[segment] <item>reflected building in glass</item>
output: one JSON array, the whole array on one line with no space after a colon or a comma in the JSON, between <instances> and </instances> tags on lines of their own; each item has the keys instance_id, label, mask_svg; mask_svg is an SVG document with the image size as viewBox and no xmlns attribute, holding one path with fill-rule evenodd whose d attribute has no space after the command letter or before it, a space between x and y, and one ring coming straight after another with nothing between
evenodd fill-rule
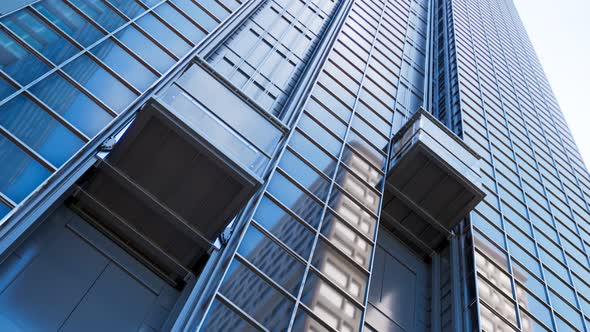
<instances>
[{"instance_id":1,"label":"reflected building in glass","mask_svg":"<svg viewBox=\"0 0 590 332\"><path fill-rule=\"evenodd\" d=\"M590 327L590 177L511 0L20 0L0 5L0 331L461 331L588 331Z\"/></svg>"}]
</instances>

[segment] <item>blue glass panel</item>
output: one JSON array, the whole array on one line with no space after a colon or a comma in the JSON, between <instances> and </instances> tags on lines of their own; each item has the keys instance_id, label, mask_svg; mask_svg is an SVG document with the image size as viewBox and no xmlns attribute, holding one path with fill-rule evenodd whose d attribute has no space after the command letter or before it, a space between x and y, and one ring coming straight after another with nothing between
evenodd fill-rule
<instances>
[{"instance_id":1,"label":"blue glass panel","mask_svg":"<svg viewBox=\"0 0 590 332\"><path fill-rule=\"evenodd\" d=\"M0 77L0 100L1 100L5 98L16 91L16 89L10 84Z\"/></svg>"},{"instance_id":2,"label":"blue glass panel","mask_svg":"<svg viewBox=\"0 0 590 332\"><path fill-rule=\"evenodd\" d=\"M90 51L99 58L106 64L138 89L144 91L153 83L157 80L157 76L150 71L142 64L134 58L125 50L108 38Z\"/></svg>"},{"instance_id":3,"label":"blue glass panel","mask_svg":"<svg viewBox=\"0 0 590 332\"><path fill-rule=\"evenodd\" d=\"M183 16L175 9L167 3L164 3L155 9L155 12L172 25L186 37L192 41L196 43L204 38L206 34L200 28L196 27L193 23Z\"/></svg>"},{"instance_id":4,"label":"blue glass panel","mask_svg":"<svg viewBox=\"0 0 590 332\"><path fill-rule=\"evenodd\" d=\"M110 0L108 1L127 16L130 18L133 18L146 10L139 4L136 1L132 0Z\"/></svg>"},{"instance_id":5,"label":"blue glass panel","mask_svg":"<svg viewBox=\"0 0 590 332\"><path fill-rule=\"evenodd\" d=\"M330 182L320 175L290 151L288 149L283 155L280 161L279 166L284 170L292 177L302 185L309 190L319 198L321 199L325 199L329 190Z\"/></svg>"},{"instance_id":6,"label":"blue glass panel","mask_svg":"<svg viewBox=\"0 0 590 332\"><path fill-rule=\"evenodd\" d=\"M73 3L87 15L91 18L98 23L109 32L114 30L118 28L123 25L127 21L117 14L100 0L72 0Z\"/></svg>"},{"instance_id":7,"label":"blue glass panel","mask_svg":"<svg viewBox=\"0 0 590 332\"><path fill-rule=\"evenodd\" d=\"M294 306L293 302L287 299L287 298L247 267L238 261L234 260L229 268L224 281L219 291L247 313L263 325L270 331L285 331L289 322L289 318Z\"/></svg>"},{"instance_id":8,"label":"blue glass panel","mask_svg":"<svg viewBox=\"0 0 590 332\"><path fill-rule=\"evenodd\" d=\"M323 206L306 194L280 173L275 173L268 187L268 192L280 200L281 202L304 220L314 227L317 228L320 222Z\"/></svg>"},{"instance_id":9,"label":"blue glass panel","mask_svg":"<svg viewBox=\"0 0 590 332\"><path fill-rule=\"evenodd\" d=\"M303 331L326 332L331 331L325 328L314 318L303 310L301 306L300 306L295 317L292 331ZM373 332L369 328L364 330L366 331Z\"/></svg>"},{"instance_id":10,"label":"blue glass panel","mask_svg":"<svg viewBox=\"0 0 590 332\"><path fill-rule=\"evenodd\" d=\"M336 160L323 151L313 142L309 139L298 132L295 132L290 141L289 144L291 146L300 154L305 158L312 163L319 169L323 171L327 176L332 176L335 169Z\"/></svg>"},{"instance_id":11,"label":"blue glass panel","mask_svg":"<svg viewBox=\"0 0 590 332\"><path fill-rule=\"evenodd\" d=\"M317 142L321 144L323 148L327 149L332 155L338 156L340 152L342 145L342 141L339 140L333 135L323 128L314 120L313 120L308 116L305 113L301 118L297 126L304 131L310 136Z\"/></svg>"},{"instance_id":12,"label":"blue glass panel","mask_svg":"<svg viewBox=\"0 0 590 332\"><path fill-rule=\"evenodd\" d=\"M14 201L19 203L37 187L51 174L48 170L44 168L16 146L4 136L0 135L0 191Z\"/></svg>"},{"instance_id":13,"label":"blue glass panel","mask_svg":"<svg viewBox=\"0 0 590 332\"><path fill-rule=\"evenodd\" d=\"M318 274L310 269L303 291L301 301L306 304L309 308L321 317L325 310L324 303L328 303L333 304L332 310L341 310L346 313L348 319L341 321L342 326L338 326L340 320L333 314L325 322L329 324L334 328L349 331L359 331L361 315L361 309L356 306L353 302L349 300L338 290L324 280L320 278Z\"/></svg>"},{"instance_id":14,"label":"blue glass panel","mask_svg":"<svg viewBox=\"0 0 590 332\"><path fill-rule=\"evenodd\" d=\"M577 332L582 330L584 329L575 329L570 326L565 320L558 316L556 316L556 324L558 331L563 332Z\"/></svg>"},{"instance_id":15,"label":"blue glass panel","mask_svg":"<svg viewBox=\"0 0 590 332\"><path fill-rule=\"evenodd\" d=\"M2 22L12 30L16 34L54 63L58 64L77 53L79 49L49 27L37 17L25 10L21 10L3 19Z\"/></svg>"},{"instance_id":16,"label":"blue glass panel","mask_svg":"<svg viewBox=\"0 0 590 332\"><path fill-rule=\"evenodd\" d=\"M296 296L304 270L304 265L254 227L249 227L238 250L238 252L261 271L271 278L294 296Z\"/></svg>"},{"instance_id":17,"label":"blue glass panel","mask_svg":"<svg viewBox=\"0 0 590 332\"><path fill-rule=\"evenodd\" d=\"M176 62L160 48L135 28L131 26L129 26L115 36L128 47L145 60L160 72L164 73Z\"/></svg>"},{"instance_id":18,"label":"blue glass panel","mask_svg":"<svg viewBox=\"0 0 590 332\"><path fill-rule=\"evenodd\" d=\"M174 32L165 25L152 14L148 14L137 20L137 24L162 44L176 55L180 57L184 56L192 47L183 40Z\"/></svg>"},{"instance_id":19,"label":"blue glass panel","mask_svg":"<svg viewBox=\"0 0 590 332\"><path fill-rule=\"evenodd\" d=\"M370 238L375 235L372 228L374 228L374 224L370 223L360 222L356 225L349 222L345 222L343 218L339 218L337 215L327 211L322 224L321 233L335 246L345 253L348 253L350 257L367 269L369 269L372 245L361 237L355 234L351 228L355 228L363 234Z\"/></svg>"},{"instance_id":20,"label":"blue glass panel","mask_svg":"<svg viewBox=\"0 0 590 332\"><path fill-rule=\"evenodd\" d=\"M212 30L219 24L213 18L204 11L189 0L173 0L172 2L197 22L204 28L208 31Z\"/></svg>"},{"instance_id":21,"label":"blue glass panel","mask_svg":"<svg viewBox=\"0 0 590 332\"><path fill-rule=\"evenodd\" d=\"M204 6L208 11L212 13L218 18L223 21L230 13L218 3L214 0L197 0L197 2Z\"/></svg>"},{"instance_id":22,"label":"blue glass panel","mask_svg":"<svg viewBox=\"0 0 590 332\"><path fill-rule=\"evenodd\" d=\"M2 31L0 31L0 68L21 84L26 85L49 70L48 66L24 48L8 35Z\"/></svg>"},{"instance_id":23,"label":"blue glass panel","mask_svg":"<svg viewBox=\"0 0 590 332\"><path fill-rule=\"evenodd\" d=\"M49 76L32 87L30 91L36 96L85 134L90 137L94 136L101 130L114 118L83 93L74 87L60 75L56 73Z\"/></svg>"},{"instance_id":24,"label":"blue glass panel","mask_svg":"<svg viewBox=\"0 0 590 332\"><path fill-rule=\"evenodd\" d=\"M11 209L7 206L1 202L0 203L0 220L9 213ZM0 145L1 147L1 142ZM1 155L1 151L0 153Z\"/></svg>"},{"instance_id":25,"label":"blue glass panel","mask_svg":"<svg viewBox=\"0 0 590 332\"><path fill-rule=\"evenodd\" d=\"M160 2L162 1L158 0L141 0L141 2L149 6L150 7L154 6Z\"/></svg>"},{"instance_id":26,"label":"blue glass panel","mask_svg":"<svg viewBox=\"0 0 590 332\"><path fill-rule=\"evenodd\" d=\"M83 86L103 101L118 113L129 105L137 96L130 90L126 87L118 80L92 60L85 55L83 55L64 67L64 71L74 78Z\"/></svg>"},{"instance_id":27,"label":"blue glass panel","mask_svg":"<svg viewBox=\"0 0 590 332\"><path fill-rule=\"evenodd\" d=\"M33 6L42 13L45 17L56 25L77 41L84 46L88 46L96 41L104 35L70 7L61 1L55 0L46 0L48 1L38 2Z\"/></svg>"},{"instance_id":28,"label":"blue glass panel","mask_svg":"<svg viewBox=\"0 0 590 332\"><path fill-rule=\"evenodd\" d=\"M287 245L301 256L307 258L309 255L314 237L314 234L306 227L285 211L265 195L262 199L259 206L256 211L254 218L257 222Z\"/></svg>"},{"instance_id":29,"label":"blue glass panel","mask_svg":"<svg viewBox=\"0 0 590 332\"><path fill-rule=\"evenodd\" d=\"M222 3L231 10L233 11L239 8L240 4L235 0L221 0Z\"/></svg>"},{"instance_id":30,"label":"blue glass panel","mask_svg":"<svg viewBox=\"0 0 590 332\"><path fill-rule=\"evenodd\" d=\"M317 243L313 255L312 264L330 280L358 301L362 303L367 291L366 287L368 276L365 272L344 258L344 253L334 249L326 240L320 238Z\"/></svg>"},{"instance_id":31,"label":"blue glass panel","mask_svg":"<svg viewBox=\"0 0 590 332\"><path fill-rule=\"evenodd\" d=\"M0 107L0 124L55 166L59 167L84 145L83 141L71 132L37 105L23 95L19 95L6 104Z\"/></svg>"},{"instance_id":32,"label":"blue glass panel","mask_svg":"<svg viewBox=\"0 0 590 332\"><path fill-rule=\"evenodd\" d=\"M245 321L237 314L226 306L217 300L215 300L212 305L210 310L201 330L202 331L229 331L252 332L258 332L259 330L255 328Z\"/></svg>"}]
</instances>

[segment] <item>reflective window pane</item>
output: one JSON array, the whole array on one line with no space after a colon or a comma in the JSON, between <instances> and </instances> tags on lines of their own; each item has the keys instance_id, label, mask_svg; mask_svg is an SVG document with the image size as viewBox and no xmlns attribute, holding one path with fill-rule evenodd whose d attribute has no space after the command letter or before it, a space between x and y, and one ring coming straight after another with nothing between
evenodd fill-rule
<instances>
[{"instance_id":1,"label":"reflective window pane","mask_svg":"<svg viewBox=\"0 0 590 332\"><path fill-rule=\"evenodd\" d=\"M330 185L330 181L326 180L324 177L319 175L319 174L290 151L286 150L279 163L279 166L284 170L292 177L316 196L320 199L326 199Z\"/></svg>"},{"instance_id":2,"label":"reflective window pane","mask_svg":"<svg viewBox=\"0 0 590 332\"><path fill-rule=\"evenodd\" d=\"M372 244L359 235L353 230L351 225L342 220L332 213L328 212L324 218L321 231L324 236L329 239L331 243L359 264L368 270L372 251ZM374 235L368 232L362 234L369 237Z\"/></svg>"},{"instance_id":3,"label":"reflective window pane","mask_svg":"<svg viewBox=\"0 0 590 332\"><path fill-rule=\"evenodd\" d=\"M5 98L16 91L16 89L10 84L2 78L0 76L0 100L4 99Z\"/></svg>"},{"instance_id":4,"label":"reflective window pane","mask_svg":"<svg viewBox=\"0 0 590 332\"><path fill-rule=\"evenodd\" d=\"M22 85L26 85L49 70L48 66L32 54L10 37L4 32L0 30L0 69L1 69Z\"/></svg>"},{"instance_id":5,"label":"reflective window pane","mask_svg":"<svg viewBox=\"0 0 590 332\"><path fill-rule=\"evenodd\" d=\"M521 324L523 332L548 332L551 330L549 330L538 322L532 317L529 315L521 308L520 312L521 318Z\"/></svg>"},{"instance_id":6,"label":"reflective window pane","mask_svg":"<svg viewBox=\"0 0 590 332\"><path fill-rule=\"evenodd\" d=\"M25 10L21 10L5 18L2 22L13 32L54 63L58 64L76 54L79 50L62 36L49 27L36 16Z\"/></svg>"},{"instance_id":7,"label":"reflective window pane","mask_svg":"<svg viewBox=\"0 0 590 332\"><path fill-rule=\"evenodd\" d=\"M199 0L196 2L198 2L202 5L210 12L214 14L218 19L222 20L226 18L229 14L230 13L217 2L214 0Z\"/></svg>"},{"instance_id":8,"label":"reflective window pane","mask_svg":"<svg viewBox=\"0 0 590 332\"><path fill-rule=\"evenodd\" d=\"M65 3L57 0L46 0L48 1L38 2L33 6L39 11L50 21L57 26L83 46L88 46L96 41L104 35L97 29Z\"/></svg>"},{"instance_id":9,"label":"reflective window pane","mask_svg":"<svg viewBox=\"0 0 590 332\"><path fill-rule=\"evenodd\" d=\"M164 3L155 9L155 12L161 16L165 20L171 24L185 36L192 41L196 43L204 38L206 34L180 13L168 3Z\"/></svg>"},{"instance_id":10,"label":"reflective window pane","mask_svg":"<svg viewBox=\"0 0 590 332\"><path fill-rule=\"evenodd\" d=\"M154 6L160 2L160 0L142 0L140 1L150 7Z\"/></svg>"},{"instance_id":11,"label":"reflective window pane","mask_svg":"<svg viewBox=\"0 0 590 332\"><path fill-rule=\"evenodd\" d=\"M179 57L184 56L191 48L191 46L179 37L175 32L170 29L153 15L152 14L148 14L137 20L137 24L167 48Z\"/></svg>"},{"instance_id":12,"label":"reflective window pane","mask_svg":"<svg viewBox=\"0 0 590 332\"><path fill-rule=\"evenodd\" d=\"M144 59L161 73L163 73L169 69L175 62L173 59L160 48L135 28L131 26L128 26L116 35L117 38L138 55Z\"/></svg>"},{"instance_id":13,"label":"reflective window pane","mask_svg":"<svg viewBox=\"0 0 590 332\"><path fill-rule=\"evenodd\" d=\"M310 162L314 164L317 168L321 170L328 176L332 176L334 172L336 164L336 160L325 152L321 150L318 146L307 137L298 132L295 132L290 141L289 144L291 146L300 154L306 159Z\"/></svg>"},{"instance_id":14,"label":"reflective window pane","mask_svg":"<svg viewBox=\"0 0 590 332\"><path fill-rule=\"evenodd\" d=\"M354 303L349 300L339 291L320 278L315 272L310 271L307 278L306 284L304 288L301 300L322 320L332 327L338 330L353 331L358 331L362 312Z\"/></svg>"},{"instance_id":15,"label":"reflective window pane","mask_svg":"<svg viewBox=\"0 0 590 332\"><path fill-rule=\"evenodd\" d=\"M283 175L276 172L271 181L267 190L286 206L290 208L295 213L314 227L317 228L320 220L323 209L322 205L317 202L295 185Z\"/></svg>"},{"instance_id":16,"label":"reflective window pane","mask_svg":"<svg viewBox=\"0 0 590 332\"><path fill-rule=\"evenodd\" d=\"M320 238L317 243L312 260L312 264L330 280L358 301L362 302L365 296L367 280L367 274L356 266L345 259L342 253L330 246L324 239Z\"/></svg>"},{"instance_id":17,"label":"reflective window pane","mask_svg":"<svg viewBox=\"0 0 590 332\"><path fill-rule=\"evenodd\" d=\"M307 331L328 332L328 330L315 319L310 315L308 314L300 307L296 315L293 327L293 331Z\"/></svg>"},{"instance_id":18,"label":"reflective window pane","mask_svg":"<svg viewBox=\"0 0 590 332\"><path fill-rule=\"evenodd\" d=\"M254 216L254 220L304 258L308 258L314 238L314 234L297 220L280 207L269 198L265 196L261 201Z\"/></svg>"},{"instance_id":19,"label":"reflective window pane","mask_svg":"<svg viewBox=\"0 0 590 332\"><path fill-rule=\"evenodd\" d=\"M34 160L5 137L0 134L0 175L0 191L18 204L46 179L51 173Z\"/></svg>"},{"instance_id":20,"label":"reflective window pane","mask_svg":"<svg viewBox=\"0 0 590 332\"><path fill-rule=\"evenodd\" d=\"M23 95L20 95L1 107L0 108L0 124L34 150L55 166L59 167L84 145L83 141L66 128L37 105Z\"/></svg>"},{"instance_id":21,"label":"reflective window pane","mask_svg":"<svg viewBox=\"0 0 590 332\"><path fill-rule=\"evenodd\" d=\"M134 0L110 0L108 1L112 4L123 13L130 18L133 18L146 10L138 3Z\"/></svg>"},{"instance_id":22,"label":"reflective window pane","mask_svg":"<svg viewBox=\"0 0 590 332\"><path fill-rule=\"evenodd\" d=\"M11 209L6 205L4 203L0 202L0 219L1 219L9 213ZM0 144L1 145L1 142ZM1 150L1 147L0 148Z\"/></svg>"},{"instance_id":23,"label":"reflective window pane","mask_svg":"<svg viewBox=\"0 0 590 332\"><path fill-rule=\"evenodd\" d=\"M93 137L114 118L83 93L74 87L60 75L55 73L42 80L31 88L30 91L41 100L89 137Z\"/></svg>"},{"instance_id":24,"label":"reflective window pane","mask_svg":"<svg viewBox=\"0 0 590 332\"><path fill-rule=\"evenodd\" d=\"M204 28L208 31L212 30L219 24L214 19L199 7L190 0L172 0L172 2L191 17L197 22Z\"/></svg>"},{"instance_id":25,"label":"reflective window pane","mask_svg":"<svg viewBox=\"0 0 590 332\"><path fill-rule=\"evenodd\" d=\"M481 300L485 302L490 306L497 312L501 313L503 317L511 323L515 325L517 324L516 319L516 308L515 303L504 294L500 292L494 287L488 283L485 279L478 277L477 280L477 286L478 294Z\"/></svg>"},{"instance_id":26,"label":"reflective window pane","mask_svg":"<svg viewBox=\"0 0 590 332\"><path fill-rule=\"evenodd\" d=\"M144 91L157 80L157 76L143 65L138 60L134 58L126 51L110 39L104 41L92 49L91 52L138 89Z\"/></svg>"},{"instance_id":27,"label":"reflective window pane","mask_svg":"<svg viewBox=\"0 0 590 332\"><path fill-rule=\"evenodd\" d=\"M130 104L137 96L113 76L87 56L83 55L67 65L62 69L71 76L92 93L102 100L114 110L119 113Z\"/></svg>"},{"instance_id":28,"label":"reflective window pane","mask_svg":"<svg viewBox=\"0 0 590 332\"><path fill-rule=\"evenodd\" d=\"M245 321L237 314L218 300L214 300L214 301L208 314L201 330L204 331L235 331L254 332L258 332L258 330Z\"/></svg>"},{"instance_id":29,"label":"reflective window pane","mask_svg":"<svg viewBox=\"0 0 590 332\"><path fill-rule=\"evenodd\" d=\"M110 32L118 28L123 25L126 21L100 0L72 0L73 3L87 15L101 26L106 30Z\"/></svg>"},{"instance_id":30,"label":"reflective window pane","mask_svg":"<svg viewBox=\"0 0 590 332\"><path fill-rule=\"evenodd\" d=\"M499 314L491 310L486 306L480 303L480 322L482 330L487 331L504 331L509 332L511 331L516 332L516 329L507 324L504 320L499 317Z\"/></svg>"},{"instance_id":31,"label":"reflective window pane","mask_svg":"<svg viewBox=\"0 0 590 332\"><path fill-rule=\"evenodd\" d=\"M327 149L332 155L337 156L339 155L342 145L342 141L338 140L334 135L323 128L314 120L313 120L308 116L304 114L299 121L298 126L300 128L315 140L318 142L321 142L323 148Z\"/></svg>"},{"instance_id":32,"label":"reflective window pane","mask_svg":"<svg viewBox=\"0 0 590 332\"><path fill-rule=\"evenodd\" d=\"M296 296L304 270L304 265L266 236L255 227L249 227L238 250L238 252L257 268L271 278L294 296Z\"/></svg>"},{"instance_id":33,"label":"reflective window pane","mask_svg":"<svg viewBox=\"0 0 590 332\"><path fill-rule=\"evenodd\" d=\"M286 330L292 310L293 311L294 303L287 298L247 267L238 261L234 260L231 265L220 288L220 292L268 329L271 331L277 331Z\"/></svg>"},{"instance_id":34,"label":"reflective window pane","mask_svg":"<svg viewBox=\"0 0 590 332\"><path fill-rule=\"evenodd\" d=\"M224 5L232 10L239 8L240 4L239 0L221 0L221 1Z\"/></svg>"}]
</instances>

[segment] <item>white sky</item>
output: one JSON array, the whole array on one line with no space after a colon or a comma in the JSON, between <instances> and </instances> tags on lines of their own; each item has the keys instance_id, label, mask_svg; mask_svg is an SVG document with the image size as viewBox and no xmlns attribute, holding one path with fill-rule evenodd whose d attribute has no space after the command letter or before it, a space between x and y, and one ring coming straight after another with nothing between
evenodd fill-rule
<instances>
[{"instance_id":1,"label":"white sky","mask_svg":"<svg viewBox=\"0 0 590 332\"><path fill-rule=\"evenodd\" d=\"M569 125L582 156L587 165L590 163L590 15L590 0L513 0L516 6L527 30Z\"/></svg>"}]
</instances>

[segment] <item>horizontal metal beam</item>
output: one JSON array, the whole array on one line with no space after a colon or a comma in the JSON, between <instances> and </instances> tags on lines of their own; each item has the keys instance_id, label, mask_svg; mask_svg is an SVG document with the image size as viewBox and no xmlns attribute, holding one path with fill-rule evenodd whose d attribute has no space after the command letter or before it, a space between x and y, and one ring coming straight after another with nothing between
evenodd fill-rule
<instances>
[{"instance_id":1,"label":"horizontal metal beam","mask_svg":"<svg viewBox=\"0 0 590 332\"><path fill-rule=\"evenodd\" d=\"M99 167L105 165L101 169L103 170L127 189L136 194L136 196L144 202L150 205L175 227L186 234L192 237L196 236L200 240L210 247L206 249L213 248L218 249L209 239L198 230L191 226L190 223L167 206L147 190L128 177L123 171L112 165L105 159L97 158L99 161Z\"/></svg>"},{"instance_id":2,"label":"horizontal metal beam","mask_svg":"<svg viewBox=\"0 0 590 332\"><path fill-rule=\"evenodd\" d=\"M402 232L405 235L413 239L417 245L423 249L426 253L432 257L436 255L436 251L409 230L396 219L387 212L383 210L381 212L381 218L387 221L390 221L392 226L397 230Z\"/></svg>"},{"instance_id":3,"label":"horizontal metal beam","mask_svg":"<svg viewBox=\"0 0 590 332\"><path fill-rule=\"evenodd\" d=\"M449 237L453 234L448 230L418 204L398 189L392 184L388 181L386 181L386 190L390 191L394 196L400 200L409 207L424 220L442 233Z\"/></svg>"},{"instance_id":4,"label":"horizontal metal beam","mask_svg":"<svg viewBox=\"0 0 590 332\"><path fill-rule=\"evenodd\" d=\"M105 204L94 197L82 188L77 186L74 196L83 195L85 199L89 200L91 204L97 206L112 218L120 225L127 229L164 256L176 267L176 272L180 274L184 273L185 280L193 273L176 259L168 254L164 249L159 246L129 223L121 216L106 206ZM74 204L73 208L86 219L102 231L116 238L121 238L121 236L107 229L97 220L93 217L89 215L82 209L78 206ZM176 281L169 278L167 274L162 272L150 261L146 259L140 259L145 263L159 272L158 274L170 282L176 285ZM121 239L121 241L117 241L122 246L128 250L136 253L143 258L143 255L135 249L131 248Z\"/></svg>"}]
</instances>

